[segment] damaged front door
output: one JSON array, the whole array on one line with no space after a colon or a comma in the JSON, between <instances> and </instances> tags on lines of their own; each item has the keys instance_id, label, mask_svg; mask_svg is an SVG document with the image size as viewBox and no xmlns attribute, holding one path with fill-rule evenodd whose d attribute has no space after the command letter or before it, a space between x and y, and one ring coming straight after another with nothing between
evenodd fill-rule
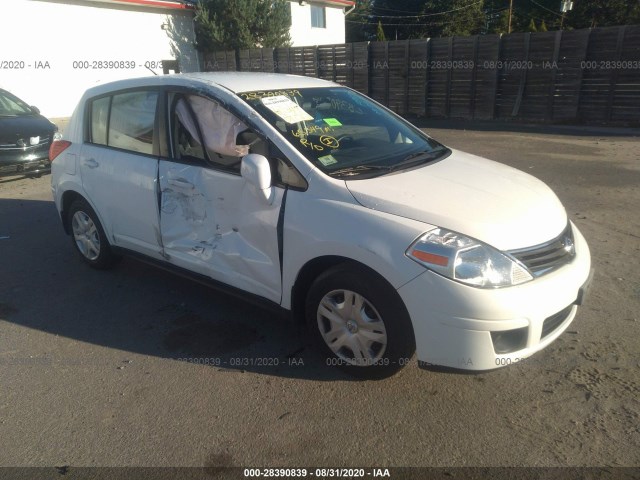
<instances>
[{"instance_id":1,"label":"damaged front door","mask_svg":"<svg viewBox=\"0 0 640 480\"><path fill-rule=\"evenodd\" d=\"M277 226L284 190L275 187L275 196L271 205L263 201L239 174L242 156L249 153L249 147L235 145L237 134L248 128L242 122L211 100L192 95L172 94L169 99L171 121L170 126L173 159L161 159L159 166L160 204L160 224L165 256L169 262L279 303L281 298L281 276Z\"/></svg>"}]
</instances>

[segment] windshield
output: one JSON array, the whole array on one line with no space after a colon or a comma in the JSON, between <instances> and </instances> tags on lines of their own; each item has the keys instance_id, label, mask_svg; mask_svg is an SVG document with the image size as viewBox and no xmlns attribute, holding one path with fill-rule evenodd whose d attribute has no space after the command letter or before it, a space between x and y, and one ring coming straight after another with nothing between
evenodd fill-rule
<instances>
[{"instance_id":1,"label":"windshield","mask_svg":"<svg viewBox=\"0 0 640 480\"><path fill-rule=\"evenodd\" d=\"M5 91L0 90L0 116L9 116L28 115L32 115L33 112L30 107L18 98L12 95Z\"/></svg>"},{"instance_id":2,"label":"windshield","mask_svg":"<svg viewBox=\"0 0 640 480\"><path fill-rule=\"evenodd\" d=\"M355 91L342 87L313 88L269 91L242 92L238 95L249 104L282 133L284 137L308 159L324 172L335 177L346 177L363 178L385 174L391 171L438 159L447 154L449 150L406 122L396 117Z\"/></svg>"}]
</instances>

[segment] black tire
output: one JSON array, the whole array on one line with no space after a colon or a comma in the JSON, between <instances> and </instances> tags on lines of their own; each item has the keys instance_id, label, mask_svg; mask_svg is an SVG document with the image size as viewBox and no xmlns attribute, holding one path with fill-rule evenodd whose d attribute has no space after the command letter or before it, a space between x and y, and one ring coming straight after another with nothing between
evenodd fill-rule
<instances>
[{"instance_id":1,"label":"black tire","mask_svg":"<svg viewBox=\"0 0 640 480\"><path fill-rule=\"evenodd\" d=\"M120 257L114 254L112 250L99 220L95 212L85 199L76 199L71 205L68 211L67 217L71 235L71 240L75 249L83 260L93 268L102 270L111 268L116 264ZM83 220L87 221L86 225L95 227L80 231L84 225ZM91 244L91 248L86 246Z\"/></svg>"},{"instance_id":2,"label":"black tire","mask_svg":"<svg viewBox=\"0 0 640 480\"><path fill-rule=\"evenodd\" d=\"M379 379L391 376L406 365L415 352L415 340L411 321L403 302L397 292L383 279L371 270L355 264L346 263L334 267L321 274L314 282L308 291L305 307L305 316L308 329L323 358L327 365L334 365L353 376L365 379ZM328 317L319 312L323 299L331 305L334 322L329 321ZM348 306L350 301L352 306L361 302L361 307L355 311ZM371 334L385 341L379 342L371 340ZM361 341L372 342L365 346ZM356 354L353 345L361 352ZM325 340L325 335L329 336L329 340ZM336 335L335 341L330 339Z\"/></svg>"}]
</instances>

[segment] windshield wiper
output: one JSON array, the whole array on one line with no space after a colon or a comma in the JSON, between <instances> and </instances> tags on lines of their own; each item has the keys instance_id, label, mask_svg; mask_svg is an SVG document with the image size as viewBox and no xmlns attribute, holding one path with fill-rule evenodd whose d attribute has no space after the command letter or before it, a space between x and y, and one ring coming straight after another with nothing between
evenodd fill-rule
<instances>
[{"instance_id":1,"label":"windshield wiper","mask_svg":"<svg viewBox=\"0 0 640 480\"><path fill-rule=\"evenodd\" d=\"M397 164L391 165L360 165L352 167L348 167L331 172L327 172L330 176L350 176L359 175L375 171L384 171L384 173L389 173L394 171L434 160L449 151L447 148L434 150L417 152L410 154Z\"/></svg>"},{"instance_id":2,"label":"windshield wiper","mask_svg":"<svg viewBox=\"0 0 640 480\"><path fill-rule=\"evenodd\" d=\"M447 151L446 147L445 149L441 149L425 151L415 152L407 156L401 161L391 166L389 171L393 171L426 162L427 161L431 161L439 157L443 153Z\"/></svg>"},{"instance_id":3,"label":"windshield wiper","mask_svg":"<svg viewBox=\"0 0 640 480\"><path fill-rule=\"evenodd\" d=\"M393 168L389 166L375 165L359 165L352 167L348 167L327 173L332 176L349 176L358 175L372 171L382 170L389 171Z\"/></svg>"}]
</instances>

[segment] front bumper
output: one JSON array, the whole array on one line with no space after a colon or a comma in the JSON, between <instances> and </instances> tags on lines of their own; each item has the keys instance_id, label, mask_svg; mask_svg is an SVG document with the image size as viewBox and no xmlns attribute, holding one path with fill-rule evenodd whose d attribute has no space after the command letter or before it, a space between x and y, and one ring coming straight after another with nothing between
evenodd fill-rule
<instances>
[{"instance_id":1,"label":"front bumper","mask_svg":"<svg viewBox=\"0 0 640 480\"><path fill-rule=\"evenodd\" d=\"M51 170L51 164L48 158L48 149L41 149L38 151L27 154L18 154L2 152L0 155L0 177L19 175L38 175L44 173L49 173Z\"/></svg>"},{"instance_id":2,"label":"front bumper","mask_svg":"<svg viewBox=\"0 0 640 480\"><path fill-rule=\"evenodd\" d=\"M577 311L577 304L581 302L591 277L590 253L587 243L577 228L573 226L576 254L572 262L553 272L526 283L512 287L496 289L483 289L471 287L445 278L428 270L398 290L409 312L414 328L418 360L428 364L467 370L489 370L517 362L546 347L565 331L574 319Z\"/></svg>"}]
</instances>

